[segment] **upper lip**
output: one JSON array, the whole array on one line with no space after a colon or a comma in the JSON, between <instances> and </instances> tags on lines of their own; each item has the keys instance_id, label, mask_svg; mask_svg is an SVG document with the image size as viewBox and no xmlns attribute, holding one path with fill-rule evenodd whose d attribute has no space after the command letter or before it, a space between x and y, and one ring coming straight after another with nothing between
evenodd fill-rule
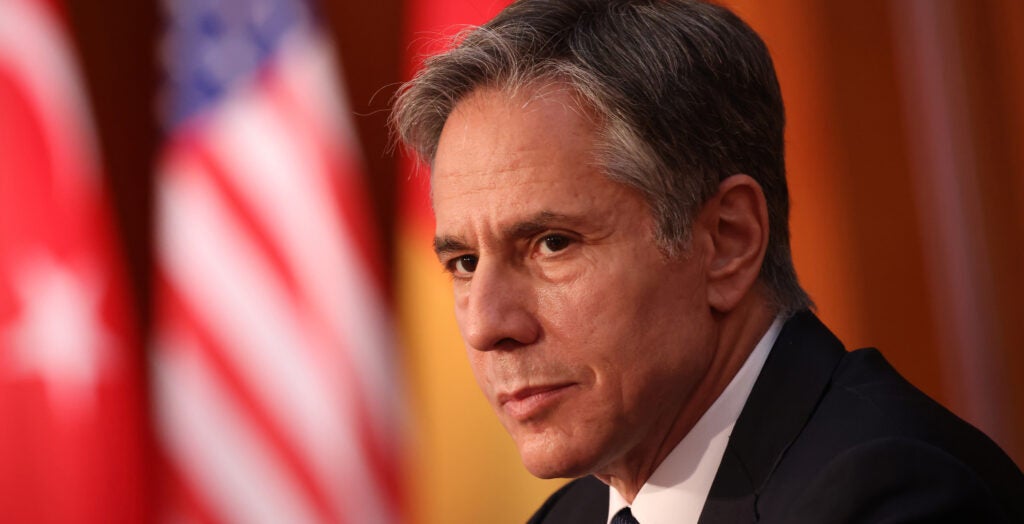
<instances>
[{"instance_id":1,"label":"upper lip","mask_svg":"<svg viewBox=\"0 0 1024 524\"><path fill-rule=\"evenodd\" d=\"M497 397L498 405L503 405L510 401L517 400L521 400L534 395L566 387L572 385L568 381L561 383L556 383L541 385L523 387L509 392L500 393Z\"/></svg>"}]
</instances>

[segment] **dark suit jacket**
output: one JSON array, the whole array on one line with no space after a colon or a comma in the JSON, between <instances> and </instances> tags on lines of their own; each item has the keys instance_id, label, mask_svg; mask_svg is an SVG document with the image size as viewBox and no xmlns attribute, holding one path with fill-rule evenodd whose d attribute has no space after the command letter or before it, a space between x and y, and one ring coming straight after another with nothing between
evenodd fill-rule
<instances>
[{"instance_id":1,"label":"dark suit jacket","mask_svg":"<svg viewBox=\"0 0 1024 524\"><path fill-rule=\"evenodd\" d=\"M872 348L847 353L840 342L810 311L796 314L785 324L737 421L699 520L700 524L725 523L1009 522L1024 523L1024 475L992 441L909 384ZM551 496L531 519L530 523L604 523L607 517L608 488L592 476L573 481Z\"/></svg>"}]
</instances>

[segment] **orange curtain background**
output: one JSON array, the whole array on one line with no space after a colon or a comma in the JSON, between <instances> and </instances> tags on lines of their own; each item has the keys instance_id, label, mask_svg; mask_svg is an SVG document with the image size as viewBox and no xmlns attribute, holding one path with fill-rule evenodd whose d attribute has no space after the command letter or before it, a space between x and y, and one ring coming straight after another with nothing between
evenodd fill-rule
<instances>
[{"instance_id":1,"label":"orange curtain background","mask_svg":"<svg viewBox=\"0 0 1024 524\"><path fill-rule=\"evenodd\" d=\"M787 150L792 198L793 247L799 275L817 304L820 315L850 347L877 346L905 376L964 418L986 430L1020 465L1024 460L1024 188L1024 4L1016 0L868 0L853 2L727 0L765 39L775 58L788 110ZM408 405L406 479L411 522L523 522L559 481L535 481L522 470L513 447L477 391L454 329L446 280L428 250L432 223L422 201L423 179L412 179L389 149L386 113L390 96L405 75L411 39L430 39L443 27L410 34L412 13L441 14L441 0L376 0L372 2L325 1L321 11L340 51L379 221L391 244L392 297L401 320ZM139 312L148 319L150 259L151 174L157 137L153 104L158 78L156 39L160 25L157 3L116 0L101 3L70 1L69 14L98 122L104 159L128 250ZM463 0L483 13L455 23L475 23L501 6L501 2ZM420 200L409 199L405 184L420 184Z\"/></svg>"}]
</instances>

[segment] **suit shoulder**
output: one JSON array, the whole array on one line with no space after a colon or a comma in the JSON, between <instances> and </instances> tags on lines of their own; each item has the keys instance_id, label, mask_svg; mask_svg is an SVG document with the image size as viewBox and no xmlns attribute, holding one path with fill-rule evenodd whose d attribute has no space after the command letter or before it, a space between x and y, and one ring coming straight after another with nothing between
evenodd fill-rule
<instances>
[{"instance_id":1,"label":"suit shoulder","mask_svg":"<svg viewBox=\"0 0 1024 524\"><path fill-rule=\"evenodd\" d=\"M1008 466L1001 473L1020 477L1020 471L1003 451L985 434L950 411L904 379L884 358L878 351L870 348L849 353L837 370L830 389L815 412L834 431L842 431L848 439L848 445L889 437L916 440L939 449L973 467L998 464ZM846 423L837 423L839 418L845 419Z\"/></svg>"},{"instance_id":2,"label":"suit shoulder","mask_svg":"<svg viewBox=\"0 0 1024 524\"><path fill-rule=\"evenodd\" d=\"M885 521L998 522L1019 522L1023 518L1020 505L1005 500L993 490L994 486L981 477L975 469L947 451L924 441L901 437L888 437L871 440L849 448L821 467L781 521L792 522L860 521L867 522ZM1021 488L1019 478L1016 485Z\"/></svg>"},{"instance_id":3,"label":"suit shoulder","mask_svg":"<svg viewBox=\"0 0 1024 524\"><path fill-rule=\"evenodd\" d=\"M570 524L593 524L602 523L607 519L608 503L608 487L593 476L589 476L571 481L551 495L529 520L529 524L551 523Z\"/></svg>"},{"instance_id":4,"label":"suit shoulder","mask_svg":"<svg viewBox=\"0 0 1024 524\"><path fill-rule=\"evenodd\" d=\"M778 494L789 493L776 501L797 499L805 490L833 510L837 500L854 501L845 493L856 493L858 488L869 489L860 502L905 492L909 507L924 510L926 499L949 504L949 512L988 503L998 513L1012 514L1023 520L1024 476L1008 456L982 432L957 417L901 377L875 349L853 351L844 357L812 416L777 466L773 485Z\"/></svg>"}]
</instances>

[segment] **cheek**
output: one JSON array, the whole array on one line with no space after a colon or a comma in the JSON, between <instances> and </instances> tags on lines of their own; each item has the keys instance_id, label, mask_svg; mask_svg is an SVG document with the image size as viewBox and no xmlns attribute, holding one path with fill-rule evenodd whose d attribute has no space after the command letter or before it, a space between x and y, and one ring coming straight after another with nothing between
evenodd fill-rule
<instances>
[{"instance_id":1,"label":"cheek","mask_svg":"<svg viewBox=\"0 0 1024 524\"><path fill-rule=\"evenodd\" d=\"M578 338L585 330L595 314L601 314L600 301L600 290L580 279L569 282L546 286L538 290L538 305L539 317L547 330L556 334L565 333Z\"/></svg>"},{"instance_id":2,"label":"cheek","mask_svg":"<svg viewBox=\"0 0 1024 524\"><path fill-rule=\"evenodd\" d=\"M538 290L538 296L544 315L552 325L572 329L577 337L588 332L584 328L602 325L604 320L621 316L623 311L631 308L622 306L636 301L637 286L635 281L636 275L631 272L627 261L622 256L624 248L615 249L607 248L595 254L596 249L592 249L559 270L564 274Z\"/></svg>"},{"instance_id":3,"label":"cheek","mask_svg":"<svg viewBox=\"0 0 1024 524\"><path fill-rule=\"evenodd\" d=\"M466 346L466 350L471 369L478 386L489 401L493 400L494 394L494 379L487 352L481 352Z\"/></svg>"},{"instance_id":4,"label":"cheek","mask_svg":"<svg viewBox=\"0 0 1024 524\"><path fill-rule=\"evenodd\" d=\"M458 326L461 332L463 328L463 324L465 315L469 302L470 289L468 284L458 280L452 279L452 291L454 310L454 315Z\"/></svg>"},{"instance_id":5,"label":"cheek","mask_svg":"<svg viewBox=\"0 0 1024 524\"><path fill-rule=\"evenodd\" d=\"M641 341L644 329L635 289L629 289L622 281L606 277L598 279L579 279L571 285L550 289L542 295L542 304L545 310L545 331L549 343L548 348L557 353L548 357L565 363L575 369L575 375L591 389L597 405L585 407L574 416L584 425L600 425L602 418L617 410L618 405L632 395L627 391L631 386L626 382L639 371L639 363L635 357L642 350ZM589 417L596 420L581 420Z\"/></svg>"}]
</instances>

